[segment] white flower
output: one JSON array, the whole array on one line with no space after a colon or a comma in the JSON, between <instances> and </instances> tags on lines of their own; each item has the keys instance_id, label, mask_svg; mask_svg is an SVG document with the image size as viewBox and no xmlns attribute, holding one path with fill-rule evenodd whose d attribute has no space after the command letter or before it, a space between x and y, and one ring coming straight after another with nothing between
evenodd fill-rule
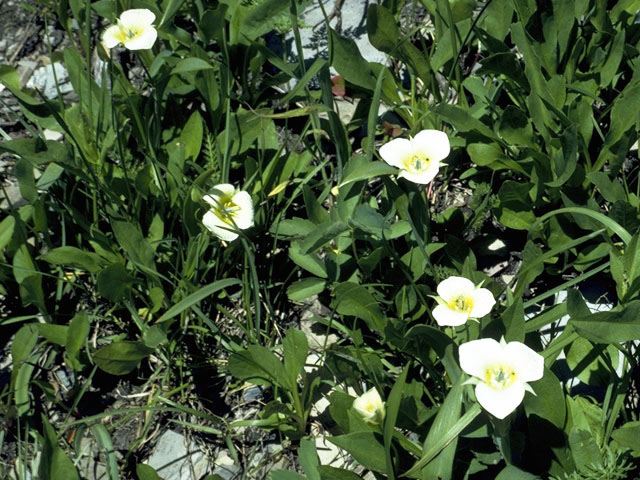
<instances>
[{"instance_id":1,"label":"white flower","mask_svg":"<svg viewBox=\"0 0 640 480\"><path fill-rule=\"evenodd\" d=\"M353 407L366 422L377 426L383 422L385 415L385 405L376 389L374 387L355 399L353 403Z\"/></svg>"},{"instance_id":2,"label":"white flower","mask_svg":"<svg viewBox=\"0 0 640 480\"><path fill-rule=\"evenodd\" d=\"M456 326L463 325L470 318L480 318L488 314L496 302L491 292L487 289L476 286L469 280L463 277L451 276L438 284L437 289L438 296L435 298L438 304L433 311L433 317L440 326Z\"/></svg>"},{"instance_id":3,"label":"white flower","mask_svg":"<svg viewBox=\"0 0 640 480\"><path fill-rule=\"evenodd\" d=\"M497 418L502 419L514 411L524 398L525 390L535 393L526 382L538 380L543 377L544 365L543 357L522 343L516 341L507 343L502 339L500 343L493 339L481 339L468 342L459 346L459 353L460 365L463 371L476 378L472 379L469 383L476 383L475 394L478 401L482 407Z\"/></svg>"},{"instance_id":4,"label":"white flower","mask_svg":"<svg viewBox=\"0 0 640 480\"><path fill-rule=\"evenodd\" d=\"M212 208L204 214L202 221L205 227L222 240L229 241L235 240L238 236L237 230L243 230L252 226L254 214L253 205L251 197L246 191L236 191L232 184L219 184L212 189L209 194L204 196L203 198Z\"/></svg>"},{"instance_id":5,"label":"white flower","mask_svg":"<svg viewBox=\"0 0 640 480\"><path fill-rule=\"evenodd\" d=\"M415 137L408 139L394 139L382 146L379 151L381 157L389 164L402 170L398 176L419 184L428 184L437 175L440 165L440 161L447 157L450 151L450 145L447 135L443 132L436 130L422 130Z\"/></svg>"},{"instance_id":6,"label":"white flower","mask_svg":"<svg viewBox=\"0 0 640 480\"><path fill-rule=\"evenodd\" d=\"M118 20L116 25L112 25L105 30L102 37L102 42L105 48L109 49L121 44L129 50L151 49L157 37L157 31L152 25L156 15L148 9L131 9L123 12Z\"/></svg>"}]
</instances>

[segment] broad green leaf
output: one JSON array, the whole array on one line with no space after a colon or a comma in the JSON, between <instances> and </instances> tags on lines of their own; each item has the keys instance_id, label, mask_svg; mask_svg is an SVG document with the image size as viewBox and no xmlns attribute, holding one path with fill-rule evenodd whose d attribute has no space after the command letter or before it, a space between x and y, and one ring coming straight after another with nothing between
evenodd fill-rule
<instances>
[{"instance_id":1,"label":"broad green leaf","mask_svg":"<svg viewBox=\"0 0 640 480\"><path fill-rule=\"evenodd\" d=\"M14 231L15 225L15 218L10 215L3 219L0 223L0 252L8 245L11 240Z\"/></svg>"},{"instance_id":2,"label":"broad green leaf","mask_svg":"<svg viewBox=\"0 0 640 480\"><path fill-rule=\"evenodd\" d=\"M342 180L338 186L340 188L350 183L363 180L369 180L375 177L386 175L391 175L396 174L400 171L396 168L391 166L384 162L374 161L355 168L348 173Z\"/></svg>"},{"instance_id":3,"label":"broad green leaf","mask_svg":"<svg viewBox=\"0 0 640 480\"><path fill-rule=\"evenodd\" d=\"M391 232L391 226L380 213L379 213L368 204L361 204L356 208L355 213L349 224L354 227L358 228L379 238L390 238Z\"/></svg>"},{"instance_id":4,"label":"broad green leaf","mask_svg":"<svg viewBox=\"0 0 640 480\"><path fill-rule=\"evenodd\" d=\"M454 427L459 420L461 413L463 392L464 388L460 379L451 389L448 393L443 403L440 407L424 443L423 454L425 453L435 444L440 440L447 437L447 433ZM457 445L457 435L451 437L448 443L422 470L422 478L437 478L450 479L452 475L452 471Z\"/></svg>"},{"instance_id":5,"label":"broad green leaf","mask_svg":"<svg viewBox=\"0 0 640 480\"><path fill-rule=\"evenodd\" d=\"M162 480L153 467L145 464L136 464L136 473L139 480Z\"/></svg>"},{"instance_id":6,"label":"broad green leaf","mask_svg":"<svg viewBox=\"0 0 640 480\"><path fill-rule=\"evenodd\" d=\"M325 279L314 277L310 277L292 283L287 289L287 295L291 301L298 302L302 301L311 296L321 293L327 286L327 282Z\"/></svg>"},{"instance_id":7,"label":"broad green leaf","mask_svg":"<svg viewBox=\"0 0 640 480\"><path fill-rule=\"evenodd\" d=\"M318 277L324 278L328 278L328 273L324 262L315 253L309 254L302 253L301 248L301 242L296 241L291 243L289 250L289 256L294 263L304 269Z\"/></svg>"},{"instance_id":8,"label":"broad green leaf","mask_svg":"<svg viewBox=\"0 0 640 480\"><path fill-rule=\"evenodd\" d=\"M530 119L524 111L512 105L508 105L500 116L499 131L499 135L506 141L512 144L518 145L535 146L535 141L534 134Z\"/></svg>"},{"instance_id":9,"label":"broad green leaf","mask_svg":"<svg viewBox=\"0 0 640 480\"><path fill-rule=\"evenodd\" d=\"M82 250L72 246L65 246L52 249L38 258L54 265L67 265L85 270L91 273L97 273L104 265L105 261L98 254Z\"/></svg>"},{"instance_id":10,"label":"broad green leaf","mask_svg":"<svg viewBox=\"0 0 640 480\"><path fill-rule=\"evenodd\" d=\"M206 61L199 58L191 57L180 60L172 70L171 73L172 75L177 74L181 74L200 71L203 70L213 69L214 67Z\"/></svg>"},{"instance_id":11,"label":"broad green leaf","mask_svg":"<svg viewBox=\"0 0 640 480\"><path fill-rule=\"evenodd\" d=\"M386 416L384 420L383 431L383 435L387 472L388 478L393 478L394 469L392 460L391 445L394 435L396 427L396 423L409 368L406 366L402 373L397 379L390 393L386 403Z\"/></svg>"},{"instance_id":12,"label":"broad green leaf","mask_svg":"<svg viewBox=\"0 0 640 480\"><path fill-rule=\"evenodd\" d=\"M65 345L66 347L66 351L65 362L72 368L77 371L81 370L82 366L80 359L80 353L84 347L90 331L90 325L87 313L83 311L76 314L71 320L68 331Z\"/></svg>"},{"instance_id":13,"label":"broad green leaf","mask_svg":"<svg viewBox=\"0 0 640 480\"><path fill-rule=\"evenodd\" d=\"M597 312L585 317L571 318L570 322L579 334L583 337L597 343L616 343L629 341L640 340L640 300L629 302L622 310L615 312Z\"/></svg>"},{"instance_id":14,"label":"broad green leaf","mask_svg":"<svg viewBox=\"0 0 640 480\"><path fill-rule=\"evenodd\" d=\"M247 350L232 354L229 359L228 368L232 375L241 380L261 385L269 385L274 384L282 388L294 390L296 387L290 384L283 365L281 361L267 348L257 345L252 345Z\"/></svg>"},{"instance_id":15,"label":"broad green leaf","mask_svg":"<svg viewBox=\"0 0 640 480\"><path fill-rule=\"evenodd\" d=\"M12 373L14 381L14 390L13 390L15 405L18 415L21 416L28 414L31 408L31 399L30 395L31 385L31 377L35 367L35 363L23 363L18 369L13 371ZM36 356L31 358L32 361L38 357Z\"/></svg>"},{"instance_id":16,"label":"broad green leaf","mask_svg":"<svg viewBox=\"0 0 640 480\"><path fill-rule=\"evenodd\" d=\"M529 383L536 395L525 393L524 404L528 416L535 415L547 420L560 429L564 427L566 412L566 408L562 386L553 372L546 367L542 379Z\"/></svg>"},{"instance_id":17,"label":"broad green leaf","mask_svg":"<svg viewBox=\"0 0 640 480\"><path fill-rule=\"evenodd\" d=\"M192 113L182 131L177 141L182 145L184 145L184 155L186 159L195 160L198 156L202 147L203 133L203 121L200 114L197 110Z\"/></svg>"},{"instance_id":18,"label":"broad green leaf","mask_svg":"<svg viewBox=\"0 0 640 480\"><path fill-rule=\"evenodd\" d=\"M626 194L622 185L617 179L611 179L608 173L602 172L591 172L586 175L590 182L597 187L604 199L608 202L613 203L617 201L626 201Z\"/></svg>"},{"instance_id":19,"label":"broad green leaf","mask_svg":"<svg viewBox=\"0 0 640 480\"><path fill-rule=\"evenodd\" d=\"M487 33L496 39L502 41L506 36L509 30L513 16L514 10L514 3L510 0L492 0L486 7L484 12L479 22L480 27L487 31Z\"/></svg>"},{"instance_id":20,"label":"broad green leaf","mask_svg":"<svg viewBox=\"0 0 640 480\"><path fill-rule=\"evenodd\" d=\"M43 431L43 439L40 464L38 472L40 478L47 479L79 480L78 474L72 462L58 445L58 437L56 432L43 413L42 417Z\"/></svg>"},{"instance_id":21,"label":"broad green leaf","mask_svg":"<svg viewBox=\"0 0 640 480\"><path fill-rule=\"evenodd\" d=\"M330 49L330 58L331 64L336 70L347 81L359 87L373 91L376 85L375 75L372 72L367 61L362 56L354 40L352 39L343 37L332 29L329 29Z\"/></svg>"},{"instance_id":22,"label":"broad green leaf","mask_svg":"<svg viewBox=\"0 0 640 480\"><path fill-rule=\"evenodd\" d=\"M356 432L348 434L327 438L330 442L345 450L354 457L354 459L367 468L376 472L382 473L386 472L385 452L384 447L380 442L381 438L373 432Z\"/></svg>"},{"instance_id":23,"label":"broad green leaf","mask_svg":"<svg viewBox=\"0 0 640 480\"><path fill-rule=\"evenodd\" d=\"M501 317L502 320L506 328L505 340L508 342L514 341L523 342L525 335L525 323L524 319L525 315L522 299L518 298L514 303L505 310Z\"/></svg>"},{"instance_id":24,"label":"broad green leaf","mask_svg":"<svg viewBox=\"0 0 640 480\"><path fill-rule=\"evenodd\" d=\"M93 355L93 359L95 363L99 368L108 373L114 375L126 375L136 368L141 360L147 357L153 350L147 347L140 342L132 341L116 341L96 351Z\"/></svg>"},{"instance_id":25,"label":"broad green leaf","mask_svg":"<svg viewBox=\"0 0 640 480\"><path fill-rule=\"evenodd\" d=\"M279 470L275 470L270 472L270 480L306 480L306 477L298 473L291 471Z\"/></svg>"},{"instance_id":26,"label":"broad green leaf","mask_svg":"<svg viewBox=\"0 0 640 480\"><path fill-rule=\"evenodd\" d=\"M286 333L283 342L283 347L284 367L286 372L289 377L290 385L295 385L298 377L305 365L309 349L308 341L304 332L291 327Z\"/></svg>"},{"instance_id":27,"label":"broad green leaf","mask_svg":"<svg viewBox=\"0 0 640 480\"><path fill-rule=\"evenodd\" d=\"M318 471L320 474L320 480L361 480L362 477L357 475L350 471L343 469L335 467L327 466L319 466Z\"/></svg>"},{"instance_id":28,"label":"broad green leaf","mask_svg":"<svg viewBox=\"0 0 640 480\"><path fill-rule=\"evenodd\" d=\"M500 223L510 228L521 230L528 230L535 221L536 217L532 210L532 203L529 197L529 192L532 187L530 183L520 183L508 180L502 184L498 193L499 203L495 210L496 215Z\"/></svg>"},{"instance_id":29,"label":"broad green leaf","mask_svg":"<svg viewBox=\"0 0 640 480\"><path fill-rule=\"evenodd\" d=\"M69 327L65 325L58 325L43 323L39 323L41 324L37 324L38 330L40 335L46 340L57 345L65 346L68 334Z\"/></svg>"},{"instance_id":30,"label":"broad green leaf","mask_svg":"<svg viewBox=\"0 0 640 480\"><path fill-rule=\"evenodd\" d=\"M23 198L32 204L37 199L38 195L34 174L34 170L33 165L30 161L23 158L16 161L14 168L14 173L18 181L20 193Z\"/></svg>"},{"instance_id":31,"label":"broad green leaf","mask_svg":"<svg viewBox=\"0 0 640 480\"><path fill-rule=\"evenodd\" d=\"M442 103L433 107L432 110L444 121L448 122L457 130L461 132L474 132L484 136L490 139L497 139L496 135L492 130L479 120L471 115L468 110L456 105L446 104Z\"/></svg>"},{"instance_id":32,"label":"broad green leaf","mask_svg":"<svg viewBox=\"0 0 640 480\"><path fill-rule=\"evenodd\" d=\"M171 319L185 310L197 304L205 298L211 296L215 293L223 289L234 285L238 285L242 283L240 280L233 278L227 278L212 283L201 288L183 299L168 310L157 320L157 324Z\"/></svg>"},{"instance_id":33,"label":"broad green leaf","mask_svg":"<svg viewBox=\"0 0 640 480\"><path fill-rule=\"evenodd\" d=\"M130 290L135 281L135 279L121 263L116 263L106 267L97 275L97 287L99 294L111 301L116 302L123 298L129 289Z\"/></svg>"},{"instance_id":34,"label":"broad green leaf","mask_svg":"<svg viewBox=\"0 0 640 480\"><path fill-rule=\"evenodd\" d=\"M332 222L331 220L317 226L317 228L300 242L300 250L302 254L310 254L314 252L342 233L346 232L349 228L347 224L341 221Z\"/></svg>"},{"instance_id":35,"label":"broad green leaf","mask_svg":"<svg viewBox=\"0 0 640 480\"><path fill-rule=\"evenodd\" d=\"M155 253L153 249L147 242L138 226L125 221L113 221L112 226L114 233L119 244L124 249L128 256L136 265L152 271L156 270L154 259Z\"/></svg>"},{"instance_id":36,"label":"broad green leaf","mask_svg":"<svg viewBox=\"0 0 640 480\"><path fill-rule=\"evenodd\" d=\"M620 446L633 450L635 455L640 455L640 444L637 439L640 438L640 421L630 421L620 427L612 432L612 437Z\"/></svg>"},{"instance_id":37,"label":"broad green leaf","mask_svg":"<svg viewBox=\"0 0 640 480\"><path fill-rule=\"evenodd\" d=\"M577 338L569 347L566 351L566 358L568 367L572 370L572 374L586 384L596 386L606 386L610 382L611 372L608 366L611 365L615 368L618 362L618 353L613 346L594 345L584 338Z\"/></svg>"},{"instance_id":38,"label":"broad green leaf","mask_svg":"<svg viewBox=\"0 0 640 480\"><path fill-rule=\"evenodd\" d=\"M536 475L529 473L518 468L513 465L507 465L495 478L495 480L533 480L540 479L540 477Z\"/></svg>"},{"instance_id":39,"label":"broad green leaf","mask_svg":"<svg viewBox=\"0 0 640 480\"><path fill-rule=\"evenodd\" d=\"M319 465L319 461L316 447L315 440L312 436L311 438L302 438L300 441L300 445L298 449L298 459L307 477L307 480L321 480L321 477L317 469Z\"/></svg>"},{"instance_id":40,"label":"broad green leaf","mask_svg":"<svg viewBox=\"0 0 640 480\"><path fill-rule=\"evenodd\" d=\"M312 221L301 218L293 218L281 221L273 226L271 229L271 233L275 235L289 237L295 237L308 235L317 227Z\"/></svg>"},{"instance_id":41,"label":"broad green leaf","mask_svg":"<svg viewBox=\"0 0 640 480\"><path fill-rule=\"evenodd\" d=\"M573 458L577 467L578 471L585 471L586 467L593 464L602 464L602 454L599 447L594 440L592 433L583 429L572 428L569 434L568 438Z\"/></svg>"},{"instance_id":42,"label":"broad green leaf","mask_svg":"<svg viewBox=\"0 0 640 480\"><path fill-rule=\"evenodd\" d=\"M387 320L382 310L374 298L364 286L349 282L345 282L339 284L334 287L334 305L338 314L354 316L365 321L370 329L383 333Z\"/></svg>"}]
</instances>

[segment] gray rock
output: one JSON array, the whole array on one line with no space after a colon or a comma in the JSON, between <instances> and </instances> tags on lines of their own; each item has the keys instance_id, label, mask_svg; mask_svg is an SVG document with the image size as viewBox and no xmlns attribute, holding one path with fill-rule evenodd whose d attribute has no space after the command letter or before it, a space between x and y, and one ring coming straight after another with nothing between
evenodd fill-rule
<instances>
[{"instance_id":1,"label":"gray rock","mask_svg":"<svg viewBox=\"0 0 640 480\"><path fill-rule=\"evenodd\" d=\"M366 12L371 0L345 0L336 16L328 24L335 29L340 20L341 26L341 35L354 40L363 57L369 62L387 63L387 56L373 47L369 41L366 30ZM323 14L318 2L314 2L301 14L300 33L304 59L328 58L328 48L327 31ZM335 0L322 2L327 15L331 15L335 6ZM293 41L293 32L286 36L287 44L292 45L295 50L295 41ZM294 57L298 52L291 52Z\"/></svg>"},{"instance_id":2,"label":"gray rock","mask_svg":"<svg viewBox=\"0 0 640 480\"><path fill-rule=\"evenodd\" d=\"M233 480L240 472L240 466L236 465L226 451L221 451L216 458L215 463L215 467L213 471L213 475L218 475L224 480Z\"/></svg>"},{"instance_id":3,"label":"gray rock","mask_svg":"<svg viewBox=\"0 0 640 480\"><path fill-rule=\"evenodd\" d=\"M252 402L258 400L262 398L262 389L258 386L251 386L244 390L243 395L243 401L248 402Z\"/></svg>"},{"instance_id":4,"label":"gray rock","mask_svg":"<svg viewBox=\"0 0 640 480\"><path fill-rule=\"evenodd\" d=\"M187 444L185 437L173 431L168 430L160 437L152 455L147 462L150 466L154 468L164 480L198 480L209 470L209 462L203 453L192 443Z\"/></svg>"},{"instance_id":5,"label":"gray rock","mask_svg":"<svg viewBox=\"0 0 640 480\"><path fill-rule=\"evenodd\" d=\"M38 65L38 63L34 61L26 59L21 59L18 63L17 71L19 76L19 81L20 85L25 85L31 77Z\"/></svg>"},{"instance_id":6,"label":"gray rock","mask_svg":"<svg viewBox=\"0 0 640 480\"><path fill-rule=\"evenodd\" d=\"M50 65L44 66L39 68L34 71L32 76L26 84L27 88L32 88L41 91L46 98L51 99L57 98L58 94L56 87L56 78L61 93L64 94L73 91L73 87L69 82L69 76L65 67L60 63L55 63Z\"/></svg>"}]
</instances>

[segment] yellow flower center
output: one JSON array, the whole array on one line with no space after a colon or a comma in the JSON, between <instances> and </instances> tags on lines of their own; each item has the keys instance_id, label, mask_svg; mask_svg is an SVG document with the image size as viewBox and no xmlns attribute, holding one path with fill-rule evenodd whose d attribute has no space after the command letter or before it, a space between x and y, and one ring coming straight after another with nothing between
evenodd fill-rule
<instances>
[{"instance_id":1,"label":"yellow flower center","mask_svg":"<svg viewBox=\"0 0 640 480\"><path fill-rule=\"evenodd\" d=\"M406 170L413 173L419 173L424 171L428 169L432 161L423 154L419 153L414 153L407 157L403 163Z\"/></svg>"},{"instance_id":2,"label":"yellow flower center","mask_svg":"<svg viewBox=\"0 0 640 480\"><path fill-rule=\"evenodd\" d=\"M456 297L449 301L448 306L453 310L457 312L470 313L473 307L473 298L462 295L458 295L460 296Z\"/></svg>"},{"instance_id":3,"label":"yellow flower center","mask_svg":"<svg viewBox=\"0 0 640 480\"><path fill-rule=\"evenodd\" d=\"M504 365L498 365L496 366L490 367L485 370L485 378L484 380L487 385L497 390L503 390L513 384L516 379L516 372L511 368Z\"/></svg>"},{"instance_id":4,"label":"yellow flower center","mask_svg":"<svg viewBox=\"0 0 640 480\"><path fill-rule=\"evenodd\" d=\"M228 196L220 198L218 205L214 209L214 213L223 221L229 225L233 225L233 218L235 218L240 210L240 207L232 201L232 197Z\"/></svg>"}]
</instances>

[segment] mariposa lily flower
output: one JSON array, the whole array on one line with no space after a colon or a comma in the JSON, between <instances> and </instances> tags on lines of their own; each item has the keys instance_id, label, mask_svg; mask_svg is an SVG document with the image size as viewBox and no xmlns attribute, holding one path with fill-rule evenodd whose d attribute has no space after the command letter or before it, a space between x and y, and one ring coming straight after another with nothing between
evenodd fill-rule
<instances>
[{"instance_id":1,"label":"mariposa lily flower","mask_svg":"<svg viewBox=\"0 0 640 480\"><path fill-rule=\"evenodd\" d=\"M385 417L385 405L375 387L374 387L355 399L353 403L353 407L366 422L373 425L378 425L382 423Z\"/></svg>"},{"instance_id":2,"label":"mariposa lily flower","mask_svg":"<svg viewBox=\"0 0 640 480\"><path fill-rule=\"evenodd\" d=\"M155 14L147 9L131 9L123 12L119 18L116 25L112 25L105 30L102 37L102 42L107 50L121 44L126 48L130 50L135 50L150 49L153 45L157 37L157 32L153 25L155 18Z\"/></svg>"},{"instance_id":3,"label":"mariposa lily flower","mask_svg":"<svg viewBox=\"0 0 640 480\"><path fill-rule=\"evenodd\" d=\"M433 311L433 316L439 326L456 326L463 325L470 318L475 319L480 318L488 314L495 303L495 299L489 290L475 285L469 280L463 277L451 276L439 283L437 287L438 296L435 297L438 304Z\"/></svg>"},{"instance_id":4,"label":"mariposa lily flower","mask_svg":"<svg viewBox=\"0 0 640 480\"><path fill-rule=\"evenodd\" d=\"M538 380L543 377L544 367L544 361L543 357L524 344L516 341L507 343L503 339L499 342L493 339L481 339L468 342L459 346L459 353L460 365L462 370L473 377L469 382L476 384L475 393L477 400L482 407L497 418L502 419L515 410L522 401L526 390L535 394L527 382Z\"/></svg>"},{"instance_id":5,"label":"mariposa lily flower","mask_svg":"<svg viewBox=\"0 0 640 480\"><path fill-rule=\"evenodd\" d=\"M210 210L205 213L202 219L204 226L220 239L227 241L234 241L238 236L238 230L243 230L252 226L254 216L253 203L250 195L245 191L238 191L230 184L219 184L212 189L209 193L202 198L211 206Z\"/></svg>"},{"instance_id":6,"label":"mariposa lily flower","mask_svg":"<svg viewBox=\"0 0 640 480\"><path fill-rule=\"evenodd\" d=\"M399 138L392 140L381 147L379 152L384 161L391 165L400 169L399 176L417 184L428 184L438 173L441 161L449 155L450 145L447 135L443 132L429 129L420 131L416 136L407 140Z\"/></svg>"}]
</instances>

